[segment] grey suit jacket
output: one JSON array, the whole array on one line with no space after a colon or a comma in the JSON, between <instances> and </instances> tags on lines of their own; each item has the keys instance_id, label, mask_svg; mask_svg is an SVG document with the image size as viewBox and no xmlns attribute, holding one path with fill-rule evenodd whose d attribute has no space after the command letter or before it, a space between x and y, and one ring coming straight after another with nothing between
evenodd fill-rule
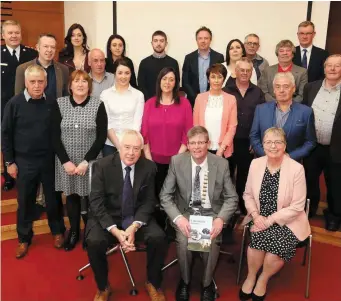
<instances>
[{"instance_id":1,"label":"grey suit jacket","mask_svg":"<svg viewBox=\"0 0 341 301\"><path fill-rule=\"evenodd\" d=\"M54 64L56 76L56 86L57 98L69 95L68 88L69 72L68 68L64 65L60 63L55 61ZM25 76L24 74L26 69L31 65L36 64L36 59L34 59L26 63L19 65L16 70L15 89L15 95L19 94L25 90Z\"/></svg>"},{"instance_id":2,"label":"grey suit jacket","mask_svg":"<svg viewBox=\"0 0 341 301\"><path fill-rule=\"evenodd\" d=\"M271 101L275 100L273 85L273 81L275 76L278 71L278 64L276 64L265 68L258 82L258 85L262 90L264 92L266 101ZM292 73L295 79L296 90L293 96L293 100L297 102L302 102L303 98L303 93L304 87L308 81L308 77L306 69L293 64L292 69Z\"/></svg>"},{"instance_id":3,"label":"grey suit jacket","mask_svg":"<svg viewBox=\"0 0 341 301\"><path fill-rule=\"evenodd\" d=\"M172 157L167 177L166 178L162 189L160 193L161 206L165 211L172 221L179 215L183 215L188 208L191 199L192 189L192 167L191 156L189 152L187 152ZM237 209L238 197L234 186L231 181L228 161L225 159L212 154L208 153L207 157L208 161L208 193L212 208L216 217L220 217L226 222L230 219Z\"/></svg>"}]
</instances>

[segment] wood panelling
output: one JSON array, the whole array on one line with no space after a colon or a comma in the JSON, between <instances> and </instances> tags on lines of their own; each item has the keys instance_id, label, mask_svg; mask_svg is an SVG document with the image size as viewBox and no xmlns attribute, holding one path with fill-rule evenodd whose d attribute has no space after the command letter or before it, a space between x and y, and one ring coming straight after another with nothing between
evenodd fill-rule
<instances>
[{"instance_id":1,"label":"wood panelling","mask_svg":"<svg viewBox=\"0 0 341 301\"><path fill-rule=\"evenodd\" d=\"M341 2L339 1L331 1L330 4L330 8L328 24L327 39L326 44L326 48L329 52L331 54L341 53L341 17L340 19L341 13Z\"/></svg>"},{"instance_id":2,"label":"wood panelling","mask_svg":"<svg viewBox=\"0 0 341 301\"><path fill-rule=\"evenodd\" d=\"M64 14L64 2L62 1L13 1L12 4L13 10L31 11L42 12L50 12Z\"/></svg>"}]
</instances>

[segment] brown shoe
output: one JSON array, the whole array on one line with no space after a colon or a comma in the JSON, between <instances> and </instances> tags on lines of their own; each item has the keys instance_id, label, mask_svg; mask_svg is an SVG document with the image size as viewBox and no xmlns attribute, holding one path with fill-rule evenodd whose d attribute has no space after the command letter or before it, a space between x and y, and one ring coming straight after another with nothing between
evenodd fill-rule
<instances>
[{"instance_id":1,"label":"brown shoe","mask_svg":"<svg viewBox=\"0 0 341 301\"><path fill-rule=\"evenodd\" d=\"M97 292L95 296L94 301L108 301L109 299L110 294L111 296L112 291L109 285L104 291L97 290Z\"/></svg>"},{"instance_id":2,"label":"brown shoe","mask_svg":"<svg viewBox=\"0 0 341 301\"><path fill-rule=\"evenodd\" d=\"M16 250L16 258L18 259L22 258L27 254L28 250L28 243L19 243Z\"/></svg>"},{"instance_id":3,"label":"brown shoe","mask_svg":"<svg viewBox=\"0 0 341 301\"><path fill-rule=\"evenodd\" d=\"M156 289L150 282L146 282L145 285L147 291L151 301L166 301L165 295L164 294L161 289Z\"/></svg>"},{"instance_id":4,"label":"brown shoe","mask_svg":"<svg viewBox=\"0 0 341 301\"><path fill-rule=\"evenodd\" d=\"M62 234L58 234L54 236L54 247L58 249L62 248L64 245L64 235Z\"/></svg>"}]
</instances>

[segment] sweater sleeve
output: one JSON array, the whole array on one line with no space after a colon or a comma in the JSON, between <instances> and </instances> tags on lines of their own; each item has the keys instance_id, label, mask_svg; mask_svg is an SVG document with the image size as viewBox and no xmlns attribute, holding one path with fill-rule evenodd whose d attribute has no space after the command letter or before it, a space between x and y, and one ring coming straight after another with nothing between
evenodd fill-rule
<instances>
[{"instance_id":1,"label":"sweater sleeve","mask_svg":"<svg viewBox=\"0 0 341 301\"><path fill-rule=\"evenodd\" d=\"M13 102L13 98L5 105L1 129L1 135L2 133L1 140L2 150L4 158L4 162L14 162L14 155L13 134L14 136L13 130L15 127L15 106Z\"/></svg>"},{"instance_id":2,"label":"sweater sleeve","mask_svg":"<svg viewBox=\"0 0 341 301\"><path fill-rule=\"evenodd\" d=\"M52 144L55 152L61 163L62 164L66 163L66 162L70 161L70 159L62 142L61 137L61 124L62 118L60 110L57 102L55 102L53 107L52 118Z\"/></svg>"},{"instance_id":3,"label":"sweater sleeve","mask_svg":"<svg viewBox=\"0 0 341 301\"><path fill-rule=\"evenodd\" d=\"M95 160L102 149L106 140L107 136L108 119L104 104L102 101L98 108L96 119L96 139L90 149L86 154L84 158L84 160L88 161Z\"/></svg>"}]
</instances>

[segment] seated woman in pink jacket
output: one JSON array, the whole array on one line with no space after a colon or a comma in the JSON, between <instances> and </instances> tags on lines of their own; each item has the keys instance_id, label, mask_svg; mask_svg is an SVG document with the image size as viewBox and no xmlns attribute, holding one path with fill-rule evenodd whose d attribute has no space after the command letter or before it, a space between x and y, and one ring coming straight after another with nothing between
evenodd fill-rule
<instances>
[{"instance_id":1,"label":"seated woman in pink jacket","mask_svg":"<svg viewBox=\"0 0 341 301\"><path fill-rule=\"evenodd\" d=\"M207 69L206 73L210 87L210 91L199 94L195 100L193 116L194 122L194 126L203 126L208 130L211 143L209 151L219 156L227 158L231 156L233 152L233 139L236 131L237 123L237 106L235 96L225 93L222 89L223 84L227 74L227 70L222 64L215 64Z\"/></svg>"},{"instance_id":2,"label":"seated woman in pink jacket","mask_svg":"<svg viewBox=\"0 0 341 301\"><path fill-rule=\"evenodd\" d=\"M265 156L253 160L251 164L245 190L243 197L248 214L242 223L250 223L251 240L247 251L248 265L248 275L239 293L241 301L250 299L260 301L265 299L268 280L282 268L285 262L289 261L294 257L297 244L307 238L311 231L305 211L306 195L306 185L305 174L303 166L288 156L285 152L286 148L286 140L284 131L280 128L272 127L265 131L263 142ZM262 272L256 281L257 272L263 266Z\"/></svg>"}]
</instances>

